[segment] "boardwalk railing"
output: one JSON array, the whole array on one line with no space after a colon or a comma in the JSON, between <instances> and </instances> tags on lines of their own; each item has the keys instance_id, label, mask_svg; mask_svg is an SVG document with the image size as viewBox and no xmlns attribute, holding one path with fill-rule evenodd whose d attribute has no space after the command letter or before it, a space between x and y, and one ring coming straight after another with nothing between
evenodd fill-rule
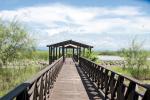
<instances>
[{"instance_id":1,"label":"boardwalk railing","mask_svg":"<svg viewBox=\"0 0 150 100\"><path fill-rule=\"evenodd\" d=\"M77 55L73 55L73 58L77 63L78 61L79 60Z\"/></svg>"},{"instance_id":2,"label":"boardwalk railing","mask_svg":"<svg viewBox=\"0 0 150 100\"><path fill-rule=\"evenodd\" d=\"M134 79L128 77L117 73L108 69L104 68L104 67L97 64L85 58L80 57L79 60L79 66L91 80L96 86L102 94L104 94L105 99L109 99L114 100L112 99L123 100L150 100L150 86L145 84L143 84ZM76 61L77 59L74 55L75 59Z\"/></svg>"},{"instance_id":3,"label":"boardwalk railing","mask_svg":"<svg viewBox=\"0 0 150 100\"><path fill-rule=\"evenodd\" d=\"M51 91L50 90L52 89L53 85L56 80L56 78L63 64L63 57L60 58L52 63L52 64L47 67L41 71L34 77L32 79L25 82L21 84L7 94L3 97L0 100L15 100L13 99L18 100L45 100L50 97L49 96L49 95Z\"/></svg>"}]
</instances>

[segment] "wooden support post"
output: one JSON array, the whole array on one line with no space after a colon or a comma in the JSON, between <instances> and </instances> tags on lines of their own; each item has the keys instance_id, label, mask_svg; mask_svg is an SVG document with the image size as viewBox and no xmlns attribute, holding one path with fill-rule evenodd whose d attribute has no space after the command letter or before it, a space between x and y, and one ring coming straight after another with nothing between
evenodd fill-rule
<instances>
[{"instance_id":1,"label":"wooden support post","mask_svg":"<svg viewBox=\"0 0 150 100\"><path fill-rule=\"evenodd\" d=\"M90 50L90 54L91 52L91 48L89 48Z\"/></svg>"},{"instance_id":2,"label":"wooden support post","mask_svg":"<svg viewBox=\"0 0 150 100\"><path fill-rule=\"evenodd\" d=\"M51 58L50 60L51 56L50 58L51 53L50 55L51 51L51 48L49 46L49 66L51 63Z\"/></svg>"},{"instance_id":3,"label":"wooden support post","mask_svg":"<svg viewBox=\"0 0 150 100\"><path fill-rule=\"evenodd\" d=\"M74 47L73 50L73 54L72 54L74 57Z\"/></svg>"},{"instance_id":4,"label":"wooden support post","mask_svg":"<svg viewBox=\"0 0 150 100\"><path fill-rule=\"evenodd\" d=\"M52 53L53 48L51 47L50 57L51 61L52 64L53 60L53 54L52 56L53 51Z\"/></svg>"},{"instance_id":5,"label":"wooden support post","mask_svg":"<svg viewBox=\"0 0 150 100\"><path fill-rule=\"evenodd\" d=\"M81 47L79 47L79 58L81 55Z\"/></svg>"},{"instance_id":6,"label":"wooden support post","mask_svg":"<svg viewBox=\"0 0 150 100\"><path fill-rule=\"evenodd\" d=\"M85 56L85 48L83 48L83 56Z\"/></svg>"},{"instance_id":7,"label":"wooden support post","mask_svg":"<svg viewBox=\"0 0 150 100\"><path fill-rule=\"evenodd\" d=\"M76 52L77 50L77 57L78 55L78 46Z\"/></svg>"},{"instance_id":8,"label":"wooden support post","mask_svg":"<svg viewBox=\"0 0 150 100\"><path fill-rule=\"evenodd\" d=\"M65 61L64 49L64 45L62 48L62 51L63 61Z\"/></svg>"},{"instance_id":9,"label":"wooden support post","mask_svg":"<svg viewBox=\"0 0 150 100\"><path fill-rule=\"evenodd\" d=\"M55 47L53 47L53 62L55 59Z\"/></svg>"},{"instance_id":10,"label":"wooden support post","mask_svg":"<svg viewBox=\"0 0 150 100\"><path fill-rule=\"evenodd\" d=\"M77 47L77 62L79 58L79 47Z\"/></svg>"},{"instance_id":11,"label":"wooden support post","mask_svg":"<svg viewBox=\"0 0 150 100\"><path fill-rule=\"evenodd\" d=\"M78 53L77 49L78 50L76 47L76 56Z\"/></svg>"},{"instance_id":12,"label":"wooden support post","mask_svg":"<svg viewBox=\"0 0 150 100\"><path fill-rule=\"evenodd\" d=\"M66 49L66 58L67 56L67 47Z\"/></svg>"},{"instance_id":13,"label":"wooden support post","mask_svg":"<svg viewBox=\"0 0 150 100\"><path fill-rule=\"evenodd\" d=\"M61 47L59 47L59 59L61 57L60 53Z\"/></svg>"},{"instance_id":14,"label":"wooden support post","mask_svg":"<svg viewBox=\"0 0 150 100\"><path fill-rule=\"evenodd\" d=\"M56 60L58 58L57 51L58 51L56 46Z\"/></svg>"},{"instance_id":15,"label":"wooden support post","mask_svg":"<svg viewBox=\"0 0 150 100\"><path fill-rule=\"evenodd\" d=\"M83 56L83 48L81 46L81 56Z\"/></svg>"},{"instance_id":16,"label":"wooden support post","mask_svg":"<svg viewBox=\"0 0 150 100\"><path fill-rule=\"evenodd\" d=\"M53 62L53 47L51 47L51 62Z\"/></svg>"}]
</instances>

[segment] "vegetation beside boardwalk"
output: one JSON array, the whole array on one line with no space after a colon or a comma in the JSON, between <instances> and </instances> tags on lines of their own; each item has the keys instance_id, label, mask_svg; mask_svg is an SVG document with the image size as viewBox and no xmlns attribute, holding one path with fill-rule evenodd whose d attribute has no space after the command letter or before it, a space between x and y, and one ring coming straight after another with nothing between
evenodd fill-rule
<instances>
[{"instance_id":1,"label":"vegetation beside boardwalk","mask_svg":"<svg viewBox=\"0 0 150 100\"><path fill-rule=\"evenodd\" d=\"M135 78L139 80L150 80L150 61L146 59L150 56L149 55L150 52L146 51L142 48L143 44L142 42L140 43L136 41L138 40L134 39L132 40L134 41L132 41L130 46L114 53L114 52L110 54L117 54L123 57L124 57L125 61L124 66L114 66L108 67L111 69L124 75L127 75ZM108 55L110 53L109 51Z\"/></svg>"},{"instance_id":2,"label":"vegetation beside boardwalk","mask_svg":"<svg viewBox=\"0 0 150 100\"><path fill-rule=\"evenodd\" d=\"M41 64L38 62L48 62L48 52L46 51L36 51L35 46L36 45L34 40L30 35L28 30L21 24L17 21L7 22L2 21L4 20L0 20L0 96L2 96L15 87L19 84L26 80L30 78L39 71L45 67Z\"/></svg>"},{"instance_id":3,"label":"vegetation beside boardwalk","mask_svg":"<svg viewBox=\"0 0 150 100\"><path fill-rule=\"evenodd\" d=\"M33 76L38 72L47 66L47 65L45 66L39 63L42 62L48 62L48 53L47 51L43 51L37 50L39 51L33 51L32 53L32 57L30 58L27 57L26 59L17 60L7 63L7 65L3 65L3 69L1 66L0 71L0 96L2 96L15 87L21 83L27 80Z\"/></svg>"},{"instance_id":4,"label":"vegetation beside boardwalk","mask_svg":"<svg viewBox=\"0 0 150 100\"><path fill-rule=\"evenodd\" d=\"M137 79L150 79L150 67L148 59L147 61L148 55L145 51L144 51L142 47L143 45L143 43L139 43L134 39L132 42L130 47L128 48L123 49L122 51L122 55L124 56L126 63L126 65L122 68L125 69L129 69L132 76Z\"/></svg>"},{"instance_id":5,"label":"vegetation beside boardwalk","mask_svg":"<svg viewBox=\"0 0 150 100\"><path fill-rule=\"evenodd\" d=\"M32 64L26 66L25 64L24 66L22 62L22 66L15 66L15 68L0 68L0 96L2 96L15 87L21 83L32 77L32 76L42 69L43 69L44 66L39 65L41 64L36 64L36 62L32 62Z\"/></svg>"}]
</instances>

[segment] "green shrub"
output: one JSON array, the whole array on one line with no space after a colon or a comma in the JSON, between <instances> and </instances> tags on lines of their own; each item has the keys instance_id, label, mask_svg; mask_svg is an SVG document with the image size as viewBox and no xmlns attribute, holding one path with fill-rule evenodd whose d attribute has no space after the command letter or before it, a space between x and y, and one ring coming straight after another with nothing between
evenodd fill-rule
<instances>
[{"instance_id":1,"label":"green shrub","mask_svg":"<svg viewBox=\"0 0 150 100\"><path fill-rule=\"evenodd\" d=\"M90 59L92 61L97 62L98 60L98 58L96 54L92 51L90 53L90 50L86 50L84 57Z\"/></svg>"},{"instance_id":2,"label":"green shrub","mask_svg":"<svg viewBox=\"0 0 150 100\"><path fill-rule=\"evenodd\" d=\"M7 62L13 61L15 59L20 59L24 58L23 54L26 52L28 52L28 53L34 49L34 44L33 46L34 42L33 39L30 37L29 32L25 29L23 25L22 25L16 21L8 22L4 22L0 20L0 60L1 60L3 64L7 64Z\"/></svg>"},{"instance_id":3,"label":"green shrub","mask_svg":"<svg viewBox=\"0 0 150 100\"><path fill-rule=\"evenodd\" d=\"M132 42L130 47L128 48L124 48L122 51L122 53L125 59L126 63L126 68L123 69L129 69L131 73L132 76L138 79L144 79L146 78L147 80L148 76L150 80L149 73L149 68L148 59L147 61L148 56L146 52L142 48L143 43L139 43L134 39Z\"/></svg>"}]
</instances>

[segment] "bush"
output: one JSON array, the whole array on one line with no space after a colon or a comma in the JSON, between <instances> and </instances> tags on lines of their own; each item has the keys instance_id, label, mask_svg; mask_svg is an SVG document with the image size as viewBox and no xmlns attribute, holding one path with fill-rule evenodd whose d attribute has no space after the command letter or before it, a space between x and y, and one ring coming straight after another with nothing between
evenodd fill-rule
<instances>
[{"instance_id":1,"label":"bush","mask_svg":"<svg viewBox=\"0 0 150 100\"><path fill-rule=\"evenodd\" d=\"M9 61L9 62L14 60L15 59L20 59L24 58L23 54L26 52L28 53L33 50L34 46L33 43L34 43L32 38L29 35L27 30L19 23L17 21L7 22L0 21L0 59L4 65L5 64Z\"/></svg>"},{"instance_id":2,"label":"bush","mask_svg":"<svg viewBox=\"0 0 150 100\"><path fill-rule=\"evenodd\" d=\"M149 68L148 59L147 61L148 56L146 52L142 48L143 43L136 43L138 42L134 39L132 42L130 47L126 49L124 49L123 48L122 53L125 58L127 69L129 69L131 73L132 76L138 79L145 79L145 78L147 79L149 75L148 71L149 72L150 72ZM150 77L149 78L150 80Z\"/></svg>"},{"instance_id":3,"label":"bush","mask_svg":"<svg viewBox=\"0 0 150 100\"><path fill-rule=\"evenodd\" d=\"M88 50L86 50L84 57L90 59L92 61L97 62L98 60L98 58L96 54L92 51L91 52Z\"/></svg>"}]
</instances>

